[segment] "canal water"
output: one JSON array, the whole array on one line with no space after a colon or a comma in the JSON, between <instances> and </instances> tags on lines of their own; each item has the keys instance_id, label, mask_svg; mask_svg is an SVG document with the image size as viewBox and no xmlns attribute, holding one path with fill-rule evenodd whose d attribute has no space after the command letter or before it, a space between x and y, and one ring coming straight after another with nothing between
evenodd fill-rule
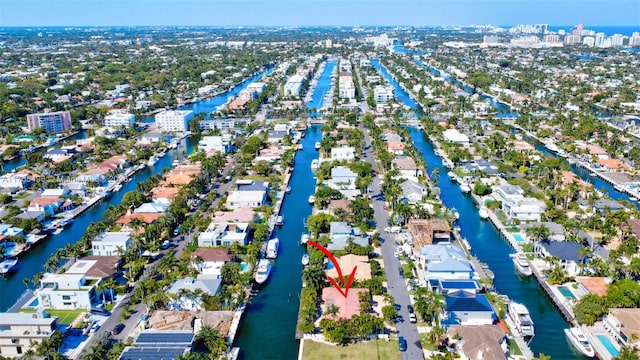
<instances>
[{"instance_id":1,"label":"canal water","mask_svg":"<svg viewBox=\"0 0 640 360\"><path fill-rule=\"evenodd\" d=\"M312 160L318 158L318 153L314 148L314 143L322 140L320 126L314 124L308 130L302 142L303 150L297 152L295 159L293 173L289 183L292 191L285 196L281 212L285 224L276 230L273 236L279 238L280 242L279 254L272 268L268 281L260 287L258 293L248 304L235 346L240 346L242 359L297 359L298 343L295 338L301 283L303 248L300 243L302 233L306 231L304 227L304 220L311 212L312 208L308 201L309 196L314 193L315 185L310 167Z\"/></svg>"},{"instance_id":2,"label":"canal water","mask_svg":"<svg viewBox=\"0 0 640 360\"><path fill-rule=\"evenodd\" d=\"M24 156L20 156L12 160L5 162L2 166L2 170L8 172L23 166L26 164L26 159ZM86 132L83 130L77 134L72 136L64 140L75 140L82 139L86 138ZM48 147L38 149L38 151L43 152L47 152Z\"/></svg>"},{"instance_id":3,"label":"canal water","mask_svg":"<svg viewBox=\"0 0 640 360\"><path fill-rule=\"evenodd\" d=\"M310 113L310 116L315 117L319 116L318 112L324 104L324 98L326 93L328 93L332 85L331 80L331 75L338 61L332 60L327 61L325 66L323 72L319 78L316 86L312 95L312 100L306 103L306 107L310 110L315 109L317 112Z\"/></svg>"},{"instance_id":4,"label":"canal water","mask_svg":"<svg viewBox=\"0 0 640 360\"><path fill-rule=\"evenodd\" d=\"M17 270L0 280L0 311L5 311L16 302L25 289L23 278L31 278L37 273L43 270L43 265L56 250L68 244L79 241L88 225L92 222L100 220L104 211L110 206L120 204L121 200L125 193L136 189L136 183L146 180L150 176L160 172L166 167L171 167L174 159L181 159L198 145L195 138L187 138L181 142L177 149L170 151L151 168L147 167L133 176L129 182L123 184L122 189L104 201L99 203L76 218L73 224L58 235L52 235L45 239L20 258ZM250 83L259 79L270 72L271 68L245 81L229 91L217 97L201 101L189 107L197 113L213 111L218 106L225 103ZM313 149L313 143L309 146Z\"/></svg>"},{"instance_id":5,"label":"canal water","mask_svg":"<svg viewBox=\"0 0 640 360\"><path fill-rule=\"evenodd\" d=\"M444 168L441 160L435 153L433 147L424 133L417 129L411 127L410 132L414 144L424 157L430 172L435 168L439 169L438 185L441 191L440 195L445 205L449 208L455 208L460 214L459 224L462 236L467 238L472 247L472 254L487 264L495 274L495 286L499 293L507 295L511 299L523 303L529 310L536 329L536 335L530 343L530 347L536 354L543 353L549 355L554 359L572 359L576 357L568 343L562 329L569 327L552 302L541 289L535 279L520 277L516 274L511 260L508 255L513 252L506 240L502 239L500 235L491 223L480 218L472 198L463 194L457 185L450 180L447 175L448 170ZM410 106L414 103L409 96L390 75L382 68L378 67L379 63L372 61L373 65L377 67L396 90L396 97L401 101Z\"/></svg>"}]
</instances>

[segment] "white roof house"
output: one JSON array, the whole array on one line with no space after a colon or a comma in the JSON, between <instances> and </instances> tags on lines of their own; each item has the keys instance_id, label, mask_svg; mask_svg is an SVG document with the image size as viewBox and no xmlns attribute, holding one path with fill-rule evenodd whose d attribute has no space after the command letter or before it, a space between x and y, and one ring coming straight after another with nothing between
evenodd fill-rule
<instances>
[{"instance_id":1,"label":"white roof house","mask_svg":"<svg viewBox=\"0 0 640 360\"><path fill-rule=\"evenodd\" d=\"M130 247L132 242L131 235L129 232L106 232L100 235L99 235L92 240L92 254L98 256L114 256L121 255L120 251L125 252Z\"/></svg>"},{"instance_id":2,"label":"white roof house","mask_svg":"<svg viewBox=\"0 0 640 360\"><path fill-rule=\"evenodd\" d=\"M202 310L202 296L197 294L198 293L214 296L217 295L221 287L222 279L211 275L204 275L200 274L197 278L198 279L190 277L182 279L178 279L174 281L167 291L168 294L180 295L177 299L173 300L169 303L169 308L173 310Z\"/></svg>"},{"instance_id":3,"label":"white roof house","mask_svg":"<svg viewBox=\"0 0 640 360\"><path fill-rule=\"evenodd\" d=\"M111 128L124 127L128 127L135 124L135 115L128 112L129 111L116 110L112 110L104 119L104 126Z\"/></svg>"},{"instance_id":4,"label":"white roof house","mask_svg":"<svg viewBox=\"0 0 640 360\"><path fill-rule=\"evenodd\" d=\"M492 187L492 197L501 202L503 211L510 217L522 221L540 221L542 215L546 210L546 204L541 200L535 198L525 197L523 189L517 186L506 185L504 186L496 186Z\"/></svg>"},{"instance_id":5,"label":"white roof house","mask_svg":"<svg viewBox=\"0 0 640 360\"><path fill-rule=\"evenodd\" d=\"M229 246L234 243L238 243L243 245L247 245L247 240L249 225L248 223L236 223L222 222L220 223L212 222L205 231L199 234L198 241L198 247Z\"/></svg>"},{"instance_id":6,"label":"white roof house","mask_svg":"<svg viewBox=\"0 0 640 360\"><path fill-rule=\"evenodd\" d=\"M355 149L352 147L335 147L331 149L330 159L333 161L345 160L349 161L355 159Z\"/></svg>"},{"instance_id":7,"label":"white roof house","mask_svg":"<svg viewBox=\"0 0 640 360\"><path fill-rule=\"evenodd\" d=\"M198 144L198 150L203 151L206 153L210 151L215 151L220 153L225 154L229 152L230 138L229 136L203 136L200 140Z\"/></svg>"},{"instance_id":8,"label":"white roof house","mask_svg":"<svg viewBox=\"0 0 640 360\"><path fill-rule=\"evenodd\" d=\"M475 272L463 250L458 246L450 244L439 244L437 245L427 245L423 246L419 255L419 260L422 265L425 279L435 279L452 280L471 279L475 276Z\"/></svg>"},{"instance_id":9,"label":"white roof house","mask_svg":"<svg viewBox=\"0 0 640 360\"><path fill-rule=\"evenodd\" d=\"M351 190L356 189L356 184L357 174L347 167L343 166L338 166L331 169L331 174L330 187L337 189Z\"/></svg>"},{"instance_id":10,"label":"white roof house","mask_svg":"<svg viewBox=\"0 0 640 360\"><path fill-rule=\"evenodd\" d=\"M89 309L99 301L96 288L100 281L95 279L90 280L85 278L83 274L58 274L46 273L40 281L40 288L36 291L36 295L41 306L45 308L60 309Z\"/></svg>"},{"instance_id":11,"label":"white roof house","mask_svg":"<svg viewBox=\"0 0 640 360\"><path fill-rule=\"evenodd\" d=\"M253 207L258 207L263 205L266 201L269 188L269 183L265 182L249 180L238 180L236 183L236 190L230 192L227 198L226 204L227 208L236 209L244 206Z\"/></svg>"},{"instance_id":12,"label":"white roof house","mask_svg":"<svg viewBox=\"0 0 640 360\"><path fill-rule=\"evenodd\" d=\"M469 139L467 135L461 133L456 129L448 129L443 132L443 134L444 140L448 142L458 143L464 146L464 147L468 147L469 145Z\"/></svg>"},{"instance_id":13,"label":"white roof house","mask_svg":"<svg viewBox=\"0 0 640 360\"><path fill-rule=\"evenodd\" d=\"M50 338L58 327L57 321L58 316L48 317L45 313L41 312L39 313L3 313L0 319L0 326L2 337L0 340L0 353L4 356L12 358L22 356L29 348Z\"/></svg>"}]
</instances>

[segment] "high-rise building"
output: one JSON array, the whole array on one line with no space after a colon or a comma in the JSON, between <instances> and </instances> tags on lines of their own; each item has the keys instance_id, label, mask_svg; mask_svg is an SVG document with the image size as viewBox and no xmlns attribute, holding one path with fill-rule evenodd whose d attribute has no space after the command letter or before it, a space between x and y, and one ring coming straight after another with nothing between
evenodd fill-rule
<instances>
[{"instance_id":1,"label":"high-rise building","mask_svg":"<svg viewBox=\"0 0 640 360\"><path fill-rule=\"evenodd\" d=\"M548 43L556 43L561 41L560 38L560 36L556 34L546 34L543 39L543 42Z\"/></svg>"},{"instance_id":2,"label":"high-rise building","mask_svg":"<svg viewBox=\"0 0 640 360\"><path fill-rule=\"evenodd\" d=\"M595 38L592 36L585 36L582 43L585 45L593 47L595 44Z\"/></svg>"},{"instance_id":3,"label":"high-rise building","mask_svg":"<svg viewBox=\"0 0 640 360\"><path fill-rule=\"evenodd\" d=\"M571 45L580 44L581 40L581 36L575 34L565 35L564 41L566 45Z\"/></svg>"},{"instance_id":4,"label":"high-rise building","mask_svg":"<svg viewBox=\"0 0 640 360\"><path fill-rule=\"evenodd\" d=\"M496 44L500 41L498 41L498 37L494 35L484 35L483 38L483 43L486 44Z\"/></svg>"},{"instance_id":5,"label":"high-rise building","mask_svg":"<svg viewBox=\"0 0 640 360\"><path fill-rule=\"evenodd\" d=\"M620 34L615 34L610 37L611 39L611 45L614 46L622 46L624 41L625 36Z\"/></svg>"},{"instance_id":6,"label":"high-rise building","mask_svg":"<svg viewBox=\"0 0 640 360\"><path fill-rule=\"evenodd\" d=\"M573 29L572 34L575 35L581 36L582 34L583 28L584 30L583 24L579 24Z\"/></svg>"},{"instance_id":7,"label":"high-rise building","mask_svg":"<svg viewBox=\"0 0 640 360\"><path fill-rule=\"evenodd\" d=\"M27 115L27 127L29 132L30 132L39 127L43 128L46 132L53 133L61 133L71 129L71 119L69 111L60 111L58 112L47 112L39 114L31 114Z\"/></svg>"},{"instance_id":8,"label":"high-rise building","mask_svg":"<svg viewBox=\"0 0 640 360\"><path fill-rule=\"evenodd\" d=\"M629 39L629 46L640 46L640 32L633 32L632 36Z\"/></svg>"},{"instance_id":9,"label":"high-rise building","mask_svg":"<svg viewBox=\"0 0 640 360\"><path fill-rule=\"evenodd\" d=\"M167 110L169 111L164 111L155 115L156 125L157 129L161 131L172 132L174 131L179 132L189 131L189 121L194 115L193 111L189 110Z\"/></svg>"},{"instance_id":10,"label":"high-rise building","mask_svg":"<svg viewBox=\"0 0 640 360\"><path fill-rule=\"evenodd\" d=\"M135 115L132 114L125 110L112 110L104 119L104 126L112 128L123 127L129 127L135 123Z\"/></svg>"}]
</instances>

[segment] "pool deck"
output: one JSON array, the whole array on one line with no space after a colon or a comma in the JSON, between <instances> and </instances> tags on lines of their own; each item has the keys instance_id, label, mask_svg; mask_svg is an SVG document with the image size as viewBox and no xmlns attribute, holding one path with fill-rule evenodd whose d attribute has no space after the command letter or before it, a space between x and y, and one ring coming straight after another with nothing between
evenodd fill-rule
<instances>
[{"instance_id":1,"label":"pool deck","mask_svg":"<svg viewBox=\"0 0 640 360\"><path fill-rule=\"evenodd\" d=\"M590 327L584 327L584 332L587 337L591 343L596 353L596 358L603 360L610 360L614 358L614 356L610 354L606 347L602 343L598 336L606 336L610 341L614 345L619 352L620 348L615 339L606 329L600 320Z\"/></svg>"}]
</instances>

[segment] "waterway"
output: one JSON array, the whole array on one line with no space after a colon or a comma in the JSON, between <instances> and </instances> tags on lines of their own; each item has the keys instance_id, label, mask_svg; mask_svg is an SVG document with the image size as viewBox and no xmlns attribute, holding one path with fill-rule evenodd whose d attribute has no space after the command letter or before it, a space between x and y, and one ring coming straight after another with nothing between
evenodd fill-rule
<instances>
[{"instance_id":1,"label":"waterway","mask_svg":"<svg viewBox=\"0 0 640 360\"><path fill-rule=\"evenodd\" d=\"M318 79L318 81L313 93L311 101L306 103L306 107L310 110L316 109L316 112L311 112L310 115L312 117L318 117L319 115L317 111L323 107L324 103L325 94L328 93L332 85L331 80L331 75L338 61L332 60L327 61L322 74Z\"/></svg>"},{"instance_id":2,"label":"waterway","mask_svg":"<svg viewBox=\"0 0 640 360\"><path fill-rule=\"evenodd\" d=\"M12 160L8 161L2 165L2 170L8 172L12 171L12 170L20 168L26 164L26 160L25 156L20 156ZM86 138L86 132L83 130L76 134L64 140L74 140L82 139ZM46 152L50 147L44 147L37 150L37 151L42 152Z\"/></svg>"},{"instance_id":3,"label":"waterway","mask_svg":"<svg viewBox=\"0 0 640 360\"><path fill-rule=\"evenodd\" d=\"M487 263L496 276L494 284L499 293L507 295L511 299L523 303L529 310L536 327L536 335L530 343L531 349L536 353L551 355L552 359L569 359L576 358L569 345L564 334L563 329L569 326L560 314L555 306L542 290L534 279L519 277L515 272L513 264L508 255L513 252L506 240L502 239L500 235L491 223L480 218L472 198L463 194L457 185L450 180L447 175L448 170L444 168L441 160L435 153L433 147L424 133L417 129L411 127L410 131L413 143L422 154L428 166L430 172L437 167L440 173L438 180L442 201L449 208L455 208L460 214L459 224L462 236L467 238L472 248L472 254L477 257L483 262ZM372 65L376 66L395 89L397 98L409 106L416 106L409 96L390 75L386 70L380 67L377 61L372 61Z\"/></svg>"},{"instance_id":4,"label":"waterway","mask_svg":"<svg viewBox=\"0 0 640 360\"><path fill-rule=\"evenodd\" d=\"M243 319L235 346L240 346L242 359L297 359L298 343L295 337L301 285L302 266L301 261L304 252L300 242L301 234L305 232L304 221L312 209L308 202L308 197L314 193L315 185L310 166L312 160L318 158L318 153L314 148L314 143L321 140L321 126L314 125L309 128L303 141L303 150L298 152L295 158L293 173L290 180L291 193L286 195L281 212L284 219L284 225L276 230L273 236L280 239L280 249L268 280L259 290L248 306Z\"/></svg>"},{"instance_id":5,"label":"waterway","mask_svg":"<svg viewBox=\"0 0 640 360\"><path fill-rule=\"evenodd\" d=\"M160 172L166 167L170 167L175 158L182 159L184 155L190 153L197 146L196 139L188 138L181 142L177 149L170 151L151 168L147 167L133 176L129 182L123 184L122 189L106 200L99 203L76 218L74 222L68 229L57 235L52 235L37 245L26 254L20 258L17 271L13 272L4 279L0 280L0 311L5 311L16 302L25 289L23 278L31 278L37 273L43 270L42 266L56 250L68 244L79 241L88 225L92 222L100 220L104 211L110 206L119 204L125 193L136 189L136 183L146 180L150 176ZM203 100L184 109L193 109L196 113L213 111L218 106L225 103L250 83L259 79L270 72L271 68L241 83L229 91L214 98ZM313 149L313 142L309 147Z\"/></svg>"}]
</instances>

